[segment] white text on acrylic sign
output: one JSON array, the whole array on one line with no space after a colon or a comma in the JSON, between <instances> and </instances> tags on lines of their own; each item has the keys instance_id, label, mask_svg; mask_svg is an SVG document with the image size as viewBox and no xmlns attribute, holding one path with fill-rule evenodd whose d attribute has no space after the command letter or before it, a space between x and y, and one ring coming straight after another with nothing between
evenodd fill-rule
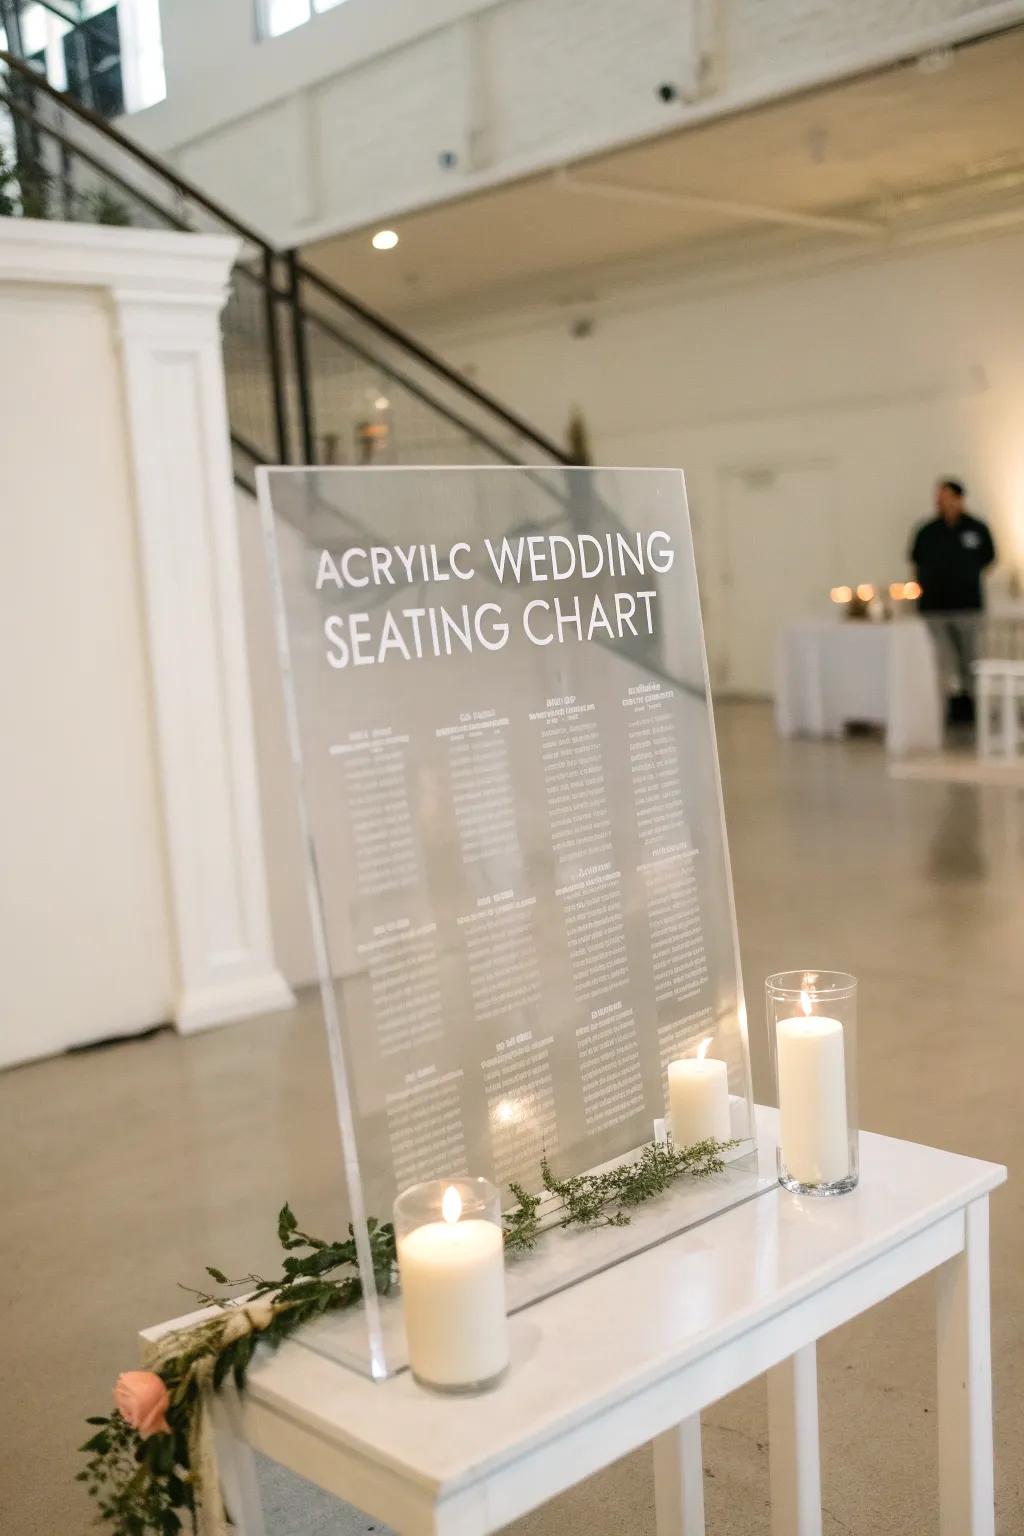
<instances>
[{"instance_id":1,"label":"white text on acrylic sign","mask_svg":"<svg viewBox=\"0 0 1024 1536\"><path fill-rule=\"evenodd\" d=\"M455 649L499 651L508 645L512 629L500 601L386 608L379 613L329 614L324 623L327 662L334 668L453 654ZM546 583L664 576L672 570L675 556L670 535L660 530L647 535L609 532L602 538L582 532L573 538L559 533L482 540L489 571L497 586L538 587ZM439 551L438 544L348 546L337 558L327 548L321 550L315 587L356 591L369 587L387 590L419 584L475 583L477 574L472 545L462 539ZM579 595L530 598L519 614L524 637L533 645L655 635L656 586L635 590L614 590L608 599L595 591L586 600Z\"/></svg>"}]
</instances>

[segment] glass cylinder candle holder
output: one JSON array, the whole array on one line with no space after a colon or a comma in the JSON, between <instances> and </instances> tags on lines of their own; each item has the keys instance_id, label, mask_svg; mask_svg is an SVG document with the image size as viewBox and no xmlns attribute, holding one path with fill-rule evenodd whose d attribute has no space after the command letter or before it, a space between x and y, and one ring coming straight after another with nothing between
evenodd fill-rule
<instances>
[{"instance_id":1,"label":"glass cylinder candle holder","mask_svg":"<svg viewBox=\"0 0 1024 1536\"><path fill-rule=\"evenodd\" d=\"M410 1367L418 1383L446 1392L473 1392L494 1384L503 1375L508 1363L503 1233L499 1190L483 1178L438 1179L414 1185L399 1195L393 1208L399 1275Z\"/></svg>"},{"instance_id":2,"label":"glass cylinder candle holder","mask_svg":"<svg viewBox=\"0 0 1024 1536\"><path fill-rule=\"evenodd\" d=\"M856 1040L857 978L845 973L807 970L779 973L766 979L766 997L770 1044L779 1106L778 1174L781 1185L800 1194L827 1196L848 1192L857 1185L859 1174L856 1090Z\"/></svg>"}]
</instances>

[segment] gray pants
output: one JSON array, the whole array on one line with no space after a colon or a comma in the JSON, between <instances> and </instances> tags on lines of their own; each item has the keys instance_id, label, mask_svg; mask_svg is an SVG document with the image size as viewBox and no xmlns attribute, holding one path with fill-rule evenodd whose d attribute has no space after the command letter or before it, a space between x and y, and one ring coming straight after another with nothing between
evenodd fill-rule
<instances>
[{"instance_id":1,"label":"gray pants","mask_svg":"<svg viewBox=\"0 0 1024 1536\"><path fill-rule=\"evenodd\" d=\"M972 666L979 656L983 615L976 611L951 612L925 614L936 647L941 686L944 694L957 693L974 695L974 677Z\"/></svg>"}]
</instances>

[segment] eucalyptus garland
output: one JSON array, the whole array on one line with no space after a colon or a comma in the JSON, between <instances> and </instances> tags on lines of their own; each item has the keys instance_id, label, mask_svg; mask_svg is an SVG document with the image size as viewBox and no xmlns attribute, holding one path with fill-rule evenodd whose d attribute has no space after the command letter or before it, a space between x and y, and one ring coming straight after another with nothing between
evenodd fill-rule
<instances>
[{"instance_id":1,"label":"eucalyptus garland","mask_svg":"<svg viewBox=\"0 0 1024 1536\"><path fill-rule=\"evenodd\" d=\"M561 1181L554 1175L547 1159L540 1164L544 1192L533 1195L517 1182L509 1186L518 1204L503 1217L506 1251L513 1253L531 1250L544 1232L554 1227L575 1227L626 1226L630 1222L629 1210L663 1193L680 1177L704 1178L724 1170L724 1152L735 1146L735 1142L721 1143L711 1139L678 1149L669 1142L654 1142L646 1145L638 1155L603 1172L577 1175Z\"/></svg>"},{"instance_id":2,"label":"eucalyptus garland","mask_svg":"<svg viewBox=\"0 0 1024 1536\"><path fill-rule=\"evenodd\" d=\"M331 1312L349 1308L363 1298L352 1227L346 1240L330 1242L303 1231L287 1203L279 1213L277 1232L284 1254L279 1275L267 1277L252 1273L233 1281L213 1266L206 1273L222 1291L191 1290L202 1305L220 1310L186 1330L171 1332L156 1342L146 1370L123 1372L114 1389L115 1411L86 1420L95 1432L81 1449L90 1458L77 1476L97 1503L98 1523L109 1525L117 1536L172 1536L190 1526L197 1536L224 1536L231 1526L221 1496L209 1416L211 1397L230 1379L241 1392L258 1343L275 1348L301 1326ZM665 1192L678 1178L703 1178L723 1170L723 1153L736 1144L707 1140L684 1149L653 1142L631 1159L608 1170L559 1180L546 1161L541 1164L544 1191L534 1194L517 1184L509 1186L517 1204L503 1217L506 1249L512 1256L530 1251L550 1228L627 1226L632 1209ZM367 1223L376 1289L381 1295L390 1291L398 1271L394 1227L371 1218Z\"/></svg>"}]
</instances>

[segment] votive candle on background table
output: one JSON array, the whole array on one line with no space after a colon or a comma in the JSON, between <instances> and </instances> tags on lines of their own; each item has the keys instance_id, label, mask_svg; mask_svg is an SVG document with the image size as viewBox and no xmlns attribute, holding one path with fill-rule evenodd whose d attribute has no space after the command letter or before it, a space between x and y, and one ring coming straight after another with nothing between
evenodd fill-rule
<instances>
[{"instance_id":1,"label":"votive candle on background table","mask_svg":"<svg viewBox=\"0 0 1024 1536\"><path fill-rule=\"evenodd\" d=\"M503 1235L499 1191L485 1179L458 1178L451 1180L434 1180L413 1186L398 1197L394 1209L396 1244L406 1336L412 1373L423 1384L445 1391L469 1391L490 1385L505 1371L508 1361Z\"/></svg>"},{"instance_id":2,"label":"votive candle on background table","mask_svg":"<svg viewBox=\"0 0 1024 1536\"><path fill-rule=\"evenodd\" d=\"M858 1179L858 1142L856 1120L856 978L841 972L796 971L770 976L766 983L769 1032L779 1105L778 1173L781 1184L797 1192L826 1195L842 1193L854 1188Z\"/></svg>"},{"instance_id":3,"label":"votive candle on background table","mask_svg":"<svg viewBox=\"0 0 1024 1536\"><path fill-rule=\"evenodd\" d=\"M711 1042L710 1037L703 1041L694 1053L669 1062L667 1069L672 1137L677 1149L710 1139L727 1143L731 1138L731 1120L727 1063L707 1055Z\"/></svg>"}]
</instances>

